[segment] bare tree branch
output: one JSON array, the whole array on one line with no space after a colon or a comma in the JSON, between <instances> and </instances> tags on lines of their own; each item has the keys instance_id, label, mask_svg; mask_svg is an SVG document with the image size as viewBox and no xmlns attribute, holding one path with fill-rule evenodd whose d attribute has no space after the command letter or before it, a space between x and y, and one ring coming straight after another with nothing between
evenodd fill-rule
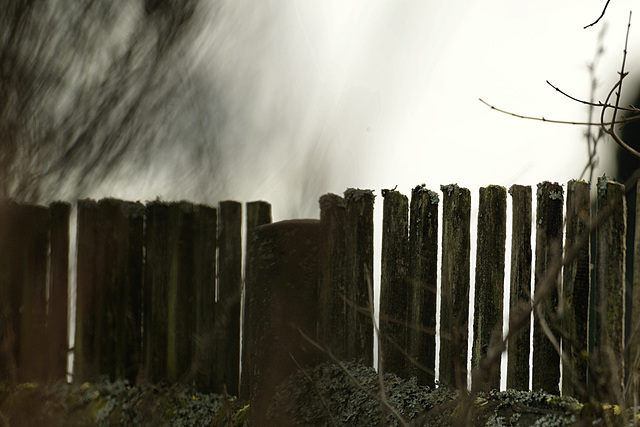
<instances>
[{"instance_id":1,"label":"bare tree branch","mask_svg":"<svg viewBox=\"0 0 640 427\"><path fill-rule=\"evenodd\" d=\"M610 0L607 0L605 5L602 11L600 16L593 22L583 27L583 29L585 29L595 25L603 18L606 12L608 6L610 2Z\"/></svg>"},{"instance_id":2,"label":"bare tree branch","mask_svg":"<svg viewBox=\"0 0 640 427\"><path fill-rule=\"evenodd\" d=\"M548 119L544 117L540 117L528 116L515 113L505 110L499 108L494 106L479 98L479 101L492 109L505 114L515 117L523 119L546 122L551 123L573 125L589 126L596 125L600 125L600 123L572 121L557 120L553 119ZM640 115L634 117L628 118L623 118L618 120L615 124L622 124L633 121L640 120ZM613 124L613 122L605 122L605 124ZM603 103L602 107L606 107Z\"/></svg>"}]
</instances>

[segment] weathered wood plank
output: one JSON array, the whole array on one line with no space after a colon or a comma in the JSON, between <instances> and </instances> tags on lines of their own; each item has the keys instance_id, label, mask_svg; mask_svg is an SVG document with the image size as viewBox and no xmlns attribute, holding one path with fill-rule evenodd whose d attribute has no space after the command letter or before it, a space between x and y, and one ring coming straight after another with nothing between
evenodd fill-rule
<instances>
[{"instance_id":1,"label":"weathered wood plank","mask_svg":"<svg viewBox=\"0 0 640 427\"><path fill-rule=\"evenodd\" d=\"M215 302L216 280L217 222L217 212L216 208L204 205L195 205L194 266L195 318L195 334L193 342L194 365L192 370L198 390L205 393L217 392L218 386L215 382L216 353L215 348L215 319L216 311Z\"/></svg>"},{"instance_id":2,"label":"weathered wood plank","mask_svg":"<svg viewBox=\"0 0 640 427\"><path fill-rule=\"evenodd\" d=\"M50 205L50 264L49 297L47 319L48 360L48 380L52 382L66 379L67 367L67 358L69 350L68 336L68 312L69 308L68 297L69 289L68 282L69 260L69 224L71 208L69 203L57 202Z\"/></svg>"},{"instance_id":3,"label":"weathered wood plank","mask_svg":"<svg viewBox=\"0 0 640 427\"><path fill-rule=\"evenodd\" d=\"M563 307L562 328L564 333L562 343L563 359L562 394L583 399L587 398L586 389L588 338L588 320L590 277L591 273L590 258L590 240L587 234L591 219L590 210L590 185L586 182L573 180L568 182L567 193L566 222L566 247L568 251L576 247L578 251L576 258L564 266L562 294Z\"/></svg>"},{"instance_id":4,"label":"weathered wood plank","mask_svg":"<svg viewBox=\"0 0 640 427\"><path fill-rule=\"evenodd\" d=\"M379 353L379 367L384 372L392 372L401 377L406 377L408 364L405 354L407 345L408 305L408 266L409 262L408 243L408 201L407 197L394 190L382 190L384 200L383 207L382 252L380 294L380 328Z\"/></svg>"},{"instance_id":5,"label":"weathered wood plank","mask_svg":"<svg viewBox=\"0 0 640 427\"><path fill-rule=\"evenodd\" d=\"M322 315L320 319L319 332L319 339L322 345L330 349L334 356L340 360L348 360L354 358L356 354L348 354L347 349L351 347L348 343L348 330L351 326L348 322L349 311L355 308L347 303L347 287L345 263L346 254L345 247L346 207L344 199L336 194L327 194L320 197L321 244L319 256L320 264L324 267L319 270L319 304Z\"/></svg>"},{"instance_id":6,"label":"weathered wood plank","mask_svg":"<svg viewBox=\"0 0 640 427\"><path fill-rule=\"evenodd\" d=\"M625 283L625 255L626 215L625 190L624 185L610 181L605 177L598 178L596 210L598 216L606 214L607 218L596 230L595 282L591 294L595 302L594 321L594 352L593 363L590 363L591 377L594 383L595 398L602 400L621 395L624 385L624 355Z\"/></svg>"},{"instance_id":7,"label":"weathered wood plank","mask_svg":"<svg viewBox=\"0 0 640 427\"><path fill-rule=\"evenodd\" d=\"M460 389L465 388L467 383L468 333L468 316L470 277L470 218L471 202L469 190L453 184L441 187L443 194L443 219L441 295L441 313L440 334L441 338L440 355L440 372L439 381L453 388Z\"/></svg>"},{"instance_id":8,"label":"weathered wood plank","mask_svg":"<svg viewBox=\"0 0 640 427\"><path fill-rule=\"evenodd\" d=\"M419 384L434 387L435 373L436 339L436 302L437 280L438 240L438 210L439 198L438 194L427 189L423 186L417 186L412 191L410 210L409 257L409 295L408 299L409 309L408 352L411 359L408 369L408 377L416 377Z\"/></svg>"},{"instance_id":9,"label":"weathered wood plank","mask_svg":"<svg viewBox=\"0 0 640 427\"><path fill-rule=\"evenodd\" d=\"M240 338L240 303L242 287L242 239L241 235L242 219L242 204L235 201L224 201L219 203L218 232L218 290L216 306L216 342L218 386L221 393L223 385L229 394L238 396L239 378Z\"/></svg>"},{"instance_id":10,"label":"weathered wood plank","mask_svg":"<svg viewBox=\"0 0 640 427\"><path fill-rule=\"evenodd\" d=\"M248 324L246 278L251 276L249 269L252 267L248 261L248 256L252 251L258 249L250 247L254 244L250 237L254 228L272 222L271 211L271 205L263 200L247 203L246 208L247 212L246 221L245 266L245 280L243 284L243 290L242 337L241 362L240 397L249 400L251 379L251 371L249 363L252 351L251 347L252 345L251 341L247 339Z\"/></svg>"},{"instance_id":11,"label":"weathered wood plank","mask_svg":"<svg viewBox=\"0 0 640 427\"><path fill-rule=\"evenodd\" d=\"M531 324L530 319L532 256L531 235L532 213L532 195L530 186L513 185L509 191L512 197L512 248L511 259L510 294L509 333L511 337L507 345L508 358L507 367L507 388L522 390L529 390L529 365ZM516 319L522 322L516 325Z\"/></svg>"},{"instance_id":12,"label":"weathered wood plank","mask_svg":"<svg viewBox=\"0 0 640 427\"><path fill-rule=\"evenodd\" d=\"M347 302L353 309L349 310L348 326L349 324L347 343L347 354L354 355L355 359L367 366L373 366L373 327L370 302L374 300L371 293L373 289L373 235L374 231L373 216L374 197L372 190L347 189L344 194L346 208L345 252L346 252L345 262L347 274Z\"/></svg>"},{"instance_id":13,"label":"weathered wood plank","mask_svg":"<svg viewBox=\"0 0 640 427\"><path fill-rule=\"evenodd\" d=\"M94 381L101 375L108 375L112 380L126 378L133 382L137 375L141 360L140 338L142 329L141 309L143 266L143 232L144 208L142 204L111 199L105 199L100 201L82 200L78 202L77 269L77 303L74 368L74 382Z\"/></svg>"},{"instance_id":14,"label":"weathered wood plank","mask_svg":"<svg viewBox=\"0 0 640 427\"><path fill-rule=\"evenodd\" d=\"M548 283L550 289L543 289L542 283L555 263L559 263L562 256L563 206L563 188L559 183L542 182L537 189L536 230L535 293L534 300L542 300L534 312L533 357L533 374L532 383L534 391L541 389L548 393L559 394L560 366L560 361L558 345L560 336L558 333L559 323L556 313L558 303L559 277L553 277ZM548 334L552 334L553 343Z\"/></svg>"},{"instance_id":15,"label":"weathered wood plank","mask_svg":"<svg viewBox=\"0 0 640 427\"><path fill-rule=\"evenodd\" d=\"M481 359L486 356L488 349L502 339L504 284L506 225L506 188L498 186L480 187L479 196L477 250L475 276L474 323L474 333L472 367L479 368ZM484 383L477 389L500 389L500 364L495 364L490 371L483 371L480 377Z\"/></svg>"}]
</instances>

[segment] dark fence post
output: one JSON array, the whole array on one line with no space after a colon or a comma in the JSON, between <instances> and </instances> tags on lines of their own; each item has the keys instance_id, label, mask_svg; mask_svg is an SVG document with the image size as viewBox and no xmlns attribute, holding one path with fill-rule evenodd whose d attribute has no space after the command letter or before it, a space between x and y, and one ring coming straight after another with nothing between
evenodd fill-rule
<instances>
[{"instance_id":1,"label":"dark fence post","mask_svg":"<svg viewBox=\"0 0 640 427\"><path fill-rule=\"evenodd\" d=\"M479 369L481 359L485 357L490 347L502 340L505 255L506 227L506 189L498 186L480 187L479 198L477 248L475 279L474 321L473 367ZM483 370L478 378L483 382L479 389L500 389L500 364L496 363L489 371Z\"/></svg>"},{"instance_id":2,"label":"dark fence post","mask_svg":"<svg viewBox=\"0 0 640 427\"><path fill-rule=\"evenodd\" d=\"M347 303L349 285L346 281L345 258L346 258L345 247L346 209L344 198L334 194L327 194L320 197L321 244L319 256L320 273L319 284L319 301L320 311L319 340L322 345L329 349L338 360L347 360L356 356L348 354L347 350L350 346L347 341L348 330L352 325L348 324L349 312L355 308Z\"/></svg>"},{"instance_id":3,"label":"dark fence post","mask_svg":"<svg viewBox=\"0 0 640 427\"><path fill-rule=\"evenodd\" d=\"M172 203L151 202L147 206L145 287L145 370L150 381L155 382L166 380L173 382L193 380L194 368L193 364L194 356L193 340L196 335L196 317L193 312L196 302L196 289L194 269L195 259L194 255L196 236L199 232L195 228L195 206L186 202ZM208 311L214 312L212 301Z\"/></svg>"},{"instance_id":4,"label":"dark fence post","mask_svg":"<svg viewBox=\"0 0 640 427\"><path fill-rule=\"evenodd\" d=\"M383 208L382 252L380 294L380 328L379 351L379 367L384 372L392 372L401 377L406 377L408 362L405 354L407 346L408 304L408 266L409 262L408 241L408 201L407 197L394 190L381 190L384 199Z\"/></svg>"},{"instance_id":5,"label":"dark fence post","mask_svg":"<svg viewBox=\"0 0 640 427\"><path fill-rule=\"evenodd\" d=\"M508 343L507 388L522 390L529 390L529 382L530 328L531 283L532 261L531 230L532 218L532 195L530 186L513 185L509 191L512 197L512 242L510 288L509 332L511 336ZM514 323L516 319L521 320L519 324Z\"/></svg>"},{"instance_id":6,"label":"dark fence post","mask_svg":"<svg viewBox=\"0 0 640 427\"><path fill-rule=\"evenodd\" d=\"M276 387L289 375L299 369L315 364L324 357L302 333L312 340L317 340L316 331L318 320L318 249L320 241L320 220L290 220L253 228L250 237L246 286L247 318L245 331L248 348L246 366L250 380L250 397L253 422L257 425L268 425L267 411Z\"/></svg>"},{"instance_id":7,"label":"dark fence post","mask_svg":"<svg viewBox=\"0 0 640 427\"><path fill-rule=\"evenodd\" d=\"M204 205L195 205L194 262L195 316L194 359L193 372L195 376L196 386L201 392L211 393L216 392L219 385L215 383L216 352L214 339L216 332L215 318L216 312L215 308L217 231L217 212L215 208Z\"/></svg>"},{"instance_id":8,"label":"dark fence post","mask_svg":"<svg viewBox=\"0 0 640 427\"><path fill-rule=\"evenodd\" d=\"M345 255L345 263L347 286L347 303L350 307L348 318L347 354L367 366L373 366L373 327L370 301L373 302L373 216L374 196L372 190L347 189L344 194L346 206Z\"/></svg>"},{"instance_id":9,"label":"dark fence post","mask_svg":"<svg viewBox=\"0 0 640 427\"><path fill-rule=\"evenodd\" d=\"M596 231L596 243L597 247L595 257L596 275L592 295L595 302L594 325L594 361L589 365L592 373L590 377L594 382L596 398L602 400L621 395L624 384L624 330L625 308L625 249L626 221L625 190L624 185L609 181L604 177L600 177L597 184L597 215L609 215Z\"/></svg>"},{"instance_id":10,"label":"dark fence post","mask_svg":"<svg viewBox=\"0 0 640 427\"><path fill-rule=\"evenodd\" d=\"M47 319L48 363L48 381L53 382L66 379L67 367L67 357L69 350L68 337L68 312L69 308L68 301L69 243L69 224L71 207L69 203L57 202L50 205L50 232L49 236L50 248L49 297Z\"/></svg>"},{"instance_id":11,"label":"dark fence post","mask_svg":"<svg viewBox=\"0 0 640 427\"><path fill-rule=\"evenodd\" d=\"M544 182L538 185L537 194L536 234L535 293L533 299L538 300L541 290L540 285L550 268L562 258L563 202L563 187L557 183ZM559 344L559 320L556 313L558 303L559 277L551 283L552 288L546 295L534 311L533 358L533 375L532 382L534 391L540 389L552 394L559 394L560 362L558 351L547 335L549 333L556 333L553 337ZM549 332L545 332L541 322L545 322Z\"/></svg>"},{"instance_id":12,"label":"dark fence post","mask_svg":"<svg viewBox=\"0 0 640 427\"><path fill-rule=\"evenodd\" d=\"M438 194L427 189L423 186L417 186L412 191L410 210L409 257L409 296L408 301L409 309L408 350L411 361L408 367L408 377L417 377L419 384L434 387L435 374L436 314L437 268L438 246L438 208L439 198Z\"/></svg>"},{"instance_id":13,"label":"dark fence post","mask_svg":"<svg viewBox=\"0 0 640 427\"><path fill-rule=\"evenodd\" d=\"M82 200L78 202L77 269L77 305L74 371L74 382L93 381L101 374L108 375L111 379L126 378L133 382L138 372L141 361L140 335L142 330L141 319L143 235L144 208L142 204L110 199L98 201Z\"/></svg>"},{"instance_id":14,"label":"dark fence post","mask_svg":"<svg viewBox=\"0 0 640 427\"><path fill-rule=\"evenodd\" d=\"M238 395L239 377L240 343L240 305L242 285L242 243L241 236L242 214L242 204L235 201L224 201L219 203L218 244L218 292L216 306L216 329L217 333L216 348L218 387L220 393L224 385L229 395Z\"/></svg>"},{"instance_id":15,"label":"dark fence post","mask_svg":"<svg viewBox=\"0 0 640 427\"><path fill-rule=\"evenodd\" d=\"M47 254L49 243L49 212L46 207L31 205L19 205L12 202L3 202L0 208L0 264L0 359L1 379L9 382L44 381L48 378L47 359L42 355L46 353L46 303Z\"/></svg>"},{"instance_id":16,"label":"dark fence post","mask_svg":"<svg viewBox=\"0 0 640 427\"><path fill-rule=\"evenodd\" d=\"M630 390L629 395L637 399L633 400L629 403L634 406L640 404L637 400L640 393L640 208L635 208L635 234L633 243L627 242L628 245L634 244L633 276L632 297L631 329L627 339L630 340L629 363L627 370L630 382ZM640 180L636 184L636 201L640 200Z\"/></svg>"},{"instance_id":17,"label":"dark fence post","mask_svg":"<svg viewBox=\"0 0 640 427\"><path fill-rule=\"evenodd\" d=\"M587 233L591 217L590 212L590 186L588 182L571 180L568 184L567 190L566 223L566 239L565 246L567 251L577 250L577 256L573 261L564 266L563 273L562 299L563 305L562 329L564 333L562 342L563 360L562 394L579 398L582 400L588 398L586 391L587 361L585 354L588 350L588 321L590 278L590 239Z\"/></svg>"},{"instance_id":18,"label":"dark fence post","mask_svg":"<svg viewBox=\"0 0 640 427\"><path fill-rule=\"evenodd\" d=\"M470 275L470 193L468 189L453 184L440 187L443 192L443 219L441 301L441 312L440 335L441 339L440 356L440 381L453 388L460 389L465 388L467 383L468 335L468 318Z\"/></svg>"},{"instance_id":19,"label":"dark fence post","mask_svg":"<svg viewBox=\"0 0 640 427\"><path fill-rule=\"evenodd\" d=\"M246 294L246 278L250 276L249 267L248 256L255 248L251 249L252 242L250 238L253 229L261 225L272 223L271 210L271 205L263 201L255 201L246 204L246 225L245 248L245 279L243 285L242 325L242 336L241 361L240 398L248 400L250 395L251 371L249 363L251 348L251 344L247 338L247 332L248 328L247 324L248 316L246 310L247 305Z\"/></svg>"}]
</instances>

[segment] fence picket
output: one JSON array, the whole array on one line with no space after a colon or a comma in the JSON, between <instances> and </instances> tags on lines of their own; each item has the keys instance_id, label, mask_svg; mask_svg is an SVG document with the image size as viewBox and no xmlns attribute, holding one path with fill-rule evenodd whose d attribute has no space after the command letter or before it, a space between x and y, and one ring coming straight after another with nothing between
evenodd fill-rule
<instances>
[{"instance_id":1,"label":"fence picket","mask_svg":"<svg viewBox=\"0 0 640 427\"><path fill-rule=\"evenodd\" d=\"M529 371L530 337L531 325L528 304L530 307L531 297L532 250L531 241L532 207L532 195L530 186L512 185L508 191L512 197L512 240L511 257L509 331L512 335L507 344L507 388L522 390L529 390ZM516 319L522 319L520 324L516 324Z\"/></svg>"},{"instance_id":2,"label":"fence picket","mask_svg":"<svg viewBox=\"0 0 640 427\"><path fill-rule=\"evenodd\" d=\"M497 342L502 341L505 255L506 227L506 189L498 186L480 187L479 198L476 268L475 270L474 331L472 366L477 369L480 365L480 361L486 354L488 349ZM500 385L500 366L495 366L491 371L485 370L482 375L486 383L482 385L481 389L498 389Z\"/></svg>"},{"instance_id":3,"label":"fence picket","mask_svg":"<svg viewBox=\"0 0 640 427\"><path fill-rule=\"evenodd\" d=\"M175 382L187 380L193 374L192 356L194 352L190 338L196 335L196 318L192 315L195 306L194 261L194 237L197 231L194 227L194 206L186 202L166 203L157 201L147 204L145 290L145 326L144 330L146 347L145 358L145 372L151 382L168 381ZM212 301L210 310L215 311Z\"/></svg>"},{"instance_id":4,"label":"fence picket","mask_svg":"<svg viewBox=\"0 0 640 427\"><path fill-rule=\"evenodd\" d=\"M231 201L224 201L219 203L218 246L218 293L216 305L216 351L218 382L219 387L225 384L227 392L233 395L238 395L239 377L240 331L240 302L242 286L242 240L241 236L242 216L242 206L239 202ZM221 387L217 392L222 392Z\"/></svg>"},{"instance_id":5,"label":"fence picket","mask_svg":"<svg viewBox=\"0 0 640 427\"><path fill-rule=\"evenodd\" d=\"M74 381L95 381L101 375L107 375L110 379L125 378L134 382L141 359L140 337L142 324L141 313L142 284L143 226L144 208L142 204L110 199L104 199L98 202L91 200L81 200L78 204L77 311L74 368Z\"/></svg>"},{"instance_id":6,"label":"fence picket","mask_svg":"<svg viewBox=\"0 0 640 427\"><path fill-rule=\"evenodd\" d=\"M57 202L51 204L49 209L50 233L49 231L50 248L49 299L48 303L46 332L48 345L48 380L52 382L66 378L67 368L67 357L69 350L67 335L68 331L68 312L69 308L68 299L69 236L69 223L71 207L69 203Z\"/></svg>"},{"instance_id":7,"label":"fence picket","mask_svg":"<svg viewBox=\"0 0 640 427\"><path fill-rule=\"evenodd\" d=\"M440 381L453 388L460 389L465 388L467 383L467 369L468 347L467 340L469 327L468 322L469 293L470 281L470 191L453 184L441 187L443 194L443 202L441 304L440 335L441 340L440 353Z\"/></svg>"},{"instance_id":8,"label":"fence picket","mask_svg":"<svg viewBox=\"0 0 640 427\"><path fill-rule=\"evenodd\" d=\"M245 267L243 289L243 296L242 319L243 330L242 344L240 389L239 391L241 397L248 400L250 393L249 385L251 384L251 370L250 365L251 343L247 338L248 324L246 279L253 276L250 270L251 264L248 259L250 253L258 249L252 247L254 244L251 237L253 231L257 226L268 224L272 222L271 213L271 205L263 201L247 202L246 209L246 226L245 249Z\"/></svg>"},{"instance_id":9,"label":"fence picket","mask_svg":"<svg viewBox=\"0 0 640 427\"><path fill-rule=\"evenodd\" d=\"M379 367L385 372L392 372L402 377L407 377L408 360L404 353L407 346L408 302L408 262L409 258L408 245L408 201L407 197L394 190L382 190L384 200L383 208L382 252L380 294L380 329L379 352Z\"/></svg>"},{"instance_id":10,"label":"fence picket","mask_svg":"<svg viewBox=\"0 0 640 427\"><path fill-rule=\"evenodd\" d=\"M216 330L215 319L216 315L215 298L216 282L217 216L218 212L215 208L203 205L195 205L194 210L195 218L194 249L193 253L194 259L195 334L193 341L194 358L192 371L195 376L196 387L203 392L209 392L216 391L219 386L216 376L216 367L217 357L214 338Z\"/></svg>"},{"instance_id":11,"label":"fence picket","mask_svg":"<svg viewBox=\"0 0 640 427\"><path fill-rule=\"evenodd\" d=\"M436 334L436 301L437 279L438 235L438 209L439 199L438 194L427 189L423 186L417 186L412 191L410 210L409 257L409 292L408 301L409 307L408 352L412 362L408 367L407 377L416 377L419 384L433 387L435 378Z\"/></svg>"},{"instance_id":12,"label":"fence picket","mask_svg":"<svg viewBox=\"0 0 640 427\"><path fill-rule=\"evenodd\" d=\"M596 209L597 215L606 215L608 210L612 210L610 215L596 231L597 247L595 259L596 272L595 281L591 294L595 302L594 321L594 361L590 366L593 373L590 377L593 381L593 387L596 398L604 399L621 395L624 385L624 352L625 290L625 239L626 233L625 190L623 185L609 181L604 177L599 177L597 185L597 198Z\"/></svg>"},{"instance_id":13,"label":"fence picket","mask_svg":"<svg viewBox=\"0 0 640 427\"><path fill-rule=\"evenodd\" d=\"M555 346L559 344L559 320L556 315L559 287L559 278L554 278L553 289L546 296L534 311L533 354L533 372L532 385L534 390L541 389L548 393L559 394L560 367L559 351ZM542 291L539 285L551 267L552 262L557 262L562 255L563 201L563 188L559 183L542 182L537 189L535 272L535 286L534 301ZM549 336L558 341L553 343Z\"/></svg>"},{"instance_id":14,"label":"fence picket","mask_svg":"<svg viewBox=\"0 0 640 427\"><path fill-rule=\"evenodd\" d=\"M634 245L633 273L632 294L632 307L630 329L626 334L630 349L627 370L630 381L630 395L634 397L631 403L634 407L640 405L638 400L640 389L640 209L636 209L634 243L626 242ZM640 200L640 185L636 184L636 201Z\"/></svg>"},{"instance_id":15,"label":"fence picket","mask_svg":"<svg viewBox=\"0 0 640 427\"><path fill-rule=\"evenodd\" d=\"M345 262L346 255L345 248L346 209L344 198L334 194L327 194L320 197L320 218L323 240L320 248L319 263L325 267L319 270L319 304L320 310L323 314L320 319L319 332L319 339L322 344L331 350L334 356L340 360L348 360L357 356L348 353L348 349L355 347L349 346L347 335L349 312L355 308L348 304Z\"/></svg>"},{"instance_id":16,"label":"fence picket","mask_svg":"<svg viewBox=\"0 0 640 427\"><path fill-rule=\"evenodd\" d=\"M347 289L347 300L352 309L348 310L348 319L347 342L348 346L347 353L367 366L373 366L373 325L371 317L370 296L369 289L373 290L373 237L374 229L373 216L374 196L372 190L347 189L344 194L346 210L345 250L346 254L345 263L347 281L350 285Z\"/></svg>"},{"instance_id":17,"label":"fence picket","mask_svg":"<svg viewBox=\"0 0 640 427\"><path fill-rule=\"evenodd\" d=\"M590 238L586 236L587 241L579 242L588 231L588 227L591 219L590 210L590 186L587 182L571 180L568 184L567 190L566 225L566 241L565 245L568 250L580 245L576 259L564 266L562 288L562 328L563 332L562 349L564 355L563 359L562 394L584 398L588 397L586 391L588 338L587 334L590 280L591 273L590 258Z\"/></svg>"}]
</instances>

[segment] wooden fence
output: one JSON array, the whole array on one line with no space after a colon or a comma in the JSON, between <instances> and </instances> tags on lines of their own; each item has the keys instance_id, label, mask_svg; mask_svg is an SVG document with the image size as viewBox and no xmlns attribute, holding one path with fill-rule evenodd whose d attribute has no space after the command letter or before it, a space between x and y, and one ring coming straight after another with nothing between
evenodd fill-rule
<instances>
[{"instance_id":1,"label":"wooden fence","mask_svg":"<svg viewBox=\"0 0 640 427\"><path fill-rule=\"evenodd\" d=\"M283 378L300 367L323 361L356 359L372 365L374 328L371 313L373 278L374 192L350 189L342 197L330 194L320 198L320 220L296 220L271 223L270 204L261 201L246 204L246 252L242 251L242 205L228 200L216 208L188 203L149 202L145 205L111 199L77 202L77 287L73 381L92 381L101 376L158 382L192 382L201 390L251 397L255 413L266 410L264 399ZM471 224L471 196L469 190L453 185L442 186L442 216L438 211L440 195L421 186L414 188L410 199L396 191L383 189L379 368L406 377L416 376L420 384L435 385L436 337L440 336L439 381L457 389L467 386L467 358L478 368L487 353L501 347L504 285L509 286L510 296L507 379L508 388L529 389L530 332L533 328L533 389L584 397L591 390L619 384L637 370L637 329L640 305L640 285L634 282L632 311L625 330L624 242L626 223L623 186L600 178L593 206L588 183L577 181L567 183L566 208L563 186L547 182L537 185L535 218L530 187L514 185L508 190L512 200L511 270L505 282L505 244L507 237L507 189L495 185L479 189L474 315L473 325L469 320ZM0 205L0 381L53 381L67 376L68 286L70 204L58 203L45 207L6 202ZM239 374L241 309L243 282L245 288L242 379ZM497 363L481 388L498 388L501 379ZM436 335L436 291L440 276L440 330ZM532 223L535 227L535 265L532 261ZM474 337L471 349L466 342L470 331ZM530 322L532 295L535 321ZM611 371L612 356L619 370ZM562 253L566 261L560 275ZM246 259L243 281L243 255Z\"/></svg>"}]
</instances>

